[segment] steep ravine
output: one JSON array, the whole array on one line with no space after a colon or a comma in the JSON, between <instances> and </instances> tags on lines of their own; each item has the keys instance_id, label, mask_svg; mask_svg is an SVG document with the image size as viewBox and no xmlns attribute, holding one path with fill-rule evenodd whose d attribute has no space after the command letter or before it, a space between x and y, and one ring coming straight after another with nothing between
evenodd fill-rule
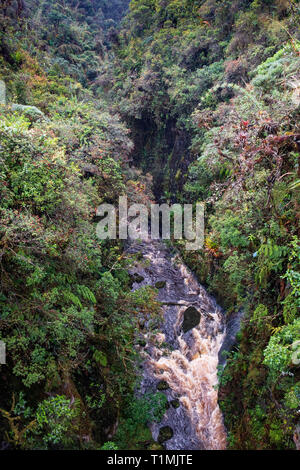
<instances>
[{"instance_id":1,"label":"steep ravine","mask_svg":"<svg viewBox=\"0 0 300 470\"><path fill-rule=\"evenodd\" d=\"M154 334L149 331L149 317L144 326L144 345L140 352L143 358L143 376L140 393L156 392L157 388L164 389L170 404L161 423L152 425L153 438L163 442L167 450L226 449L226 435L221 412L218 405L217 376L218 354L225 337L225 324L223 312L177 256L173 256L162 241L151 241L146 242L131 242L128 251L132 253L139 252L143 253L143 259L131 270L131 274L139 274L141 282L133 283L134 290L147 285L160 287L158 297L163 306L163 324L160 331Z\"/></svg>"}]
</instances>

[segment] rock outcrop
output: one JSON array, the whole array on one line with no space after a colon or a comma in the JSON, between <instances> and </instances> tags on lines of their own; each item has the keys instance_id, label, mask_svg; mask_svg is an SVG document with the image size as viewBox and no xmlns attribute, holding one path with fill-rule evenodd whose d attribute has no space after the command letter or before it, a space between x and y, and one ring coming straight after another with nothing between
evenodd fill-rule
<instances>
[{"instance_id":1,"label":"rock outcrop","mask_svg":"<svg viewBox=\"0 0 300 470\"><path fill-rule=\"evenodd\" d=\"M198 310L194 307L190 306L185 310L184 314L184 318L183 322L182 327L183 332L186 333L200 324L201 315Z\"/></svg>"}]
</instances>

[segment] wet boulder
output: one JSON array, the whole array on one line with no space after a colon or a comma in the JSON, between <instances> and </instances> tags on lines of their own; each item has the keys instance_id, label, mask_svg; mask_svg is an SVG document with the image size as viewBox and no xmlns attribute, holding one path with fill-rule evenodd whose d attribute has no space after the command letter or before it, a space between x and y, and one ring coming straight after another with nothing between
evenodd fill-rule
<instances>
[{"instance_id":1,"label":"wet boulder","mask_svg":"<svg viewBox=\"0 0 300 470\"><path fill-rule=\"evenodd\" d=\"M165 442L173 437L174 433L171 427L167 426L163 426L165 427L160 428L158 439L158 443L161 444Z\"/></svg>"},{"instance_id":2,"label":"wet boulder","mask_svg":"<svg viewBox=\"0 0 300 470\"><path fill-rule=\"evenodd\" d=\"M142 347L145 347L147 344L145 340L141 338L142 339L138 339L137 344Z\"/></svg>"},{"instance_id":3,"label":"wet boulder","mask_svg":"<svg viewBox=\"0 0 300 470\"><path fill-rule=\"evenodd\" d=\"M180 407L180 401L177 399L173 399L175 400L171 400L170 403L172 407L176 409Z\"/></svg>"},{"instance_id":4,"label":"wet boulder","mask_svg":"<svg viewBox=\"0 0 300 470\"><path fill-rule=\"evenodd\" d=\"M194 307L190 306L185 310L184 315L184 319L182 325L182 329L184 333L186 333L200 324L201 315L199 311Z\"/></svg>"},{"instance_id":5,"label":"wet boulder","mask_svg":"<svg viewBox=\"0 0 300 470\"><path fill-rule=\"evenodd\" d=\"M143 282L145 278L141 275L137 274L139 273L135 273L132 275L130 275L131 282L134 283L139 283Z\"/></svg>"},{"instance_id":6,"label":"wet boulder","mask_svg":"<svg viewBox=\"0 0 300 470\"><path fill-rule=\"evenodd\" d=\"M83 172L85 178L88 178L101 175L101 173L99 169L96 165L91 164L87 164L82 168Z\"/></svg>"},{"instance_id":7,"label":"wet boulder","mask_svg":"<svg viewBox=\"0 0 300 470\"><path fill-rule=\"evenodd\" d=\"M141 275L137 274L139 273L135 273L133 274L129 274L129 284L130 288L133 288L133 284L135 283L139 284L143 282L145 278Z\"/></svg>"}]
</instances>

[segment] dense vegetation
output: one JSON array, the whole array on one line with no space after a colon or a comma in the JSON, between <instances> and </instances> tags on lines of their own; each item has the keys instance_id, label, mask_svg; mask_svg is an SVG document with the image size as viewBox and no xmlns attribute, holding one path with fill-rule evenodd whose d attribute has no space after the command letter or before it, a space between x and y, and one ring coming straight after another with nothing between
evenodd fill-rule
<instances>
[{"instance_id":1,"label":"dense vegetation","mask_svg":"<svg viewBox=\"0 0 300 470\"><path fill-rule=\"evenodd\" d=\"M299 360L300 321L299 316L299 216L300 84L299 1L289 0L179 0L133 0L122 26L117 26L128 1L1 1L0 18L0 78L7 83L9 105L1 108L0 236L1 284L0 339L4 339L10 352L9 367L1 366L0 441L22 448L137 448L152 445L146 425L149 420L158 419L165 406L163 396L132 400L136 380L134 344L139 312L159 314L153 290L130 291L130 280L126 269L130 262L120 243L100 242L95 237L95 208L102 202L115 202L120 194L128 194L133 200L148 196L150 179L129 167L130 162L153 175L153 188L157 201L206 202L205 250L187 253L176 243L186 262L225 308L228 316L242 308L245 313L238 344L228 356L226 369L220 373L220 401L229 435L228 446L234 449L294 449L293 435L299 419L300 391ZM111 424L119 419L120 425L113 442ZM11 103L35 106L45 114L41 115L36 108L12 107ZM147 183L146 194L141 194L140 179Z\"/></svg>"},{"instance_id":2,"label":"dense vegetation","mask_svg":"<svg viewBox=\"0 0 300 470\"><path fill-rule=\"evenodd\" d=\"M135 439L139 439L140 445L151 440L146 424L153 412L159 415L164 404L164 397L159 394L152 398L151 408L145 406L149 399L135 401L140 416L134 421L132 415L137 414L131 399L136 381L134 344L138 313L158 312L153 291L144 289L133 295L130 290L130 280L126 269L129 263L119 242L97 240L95 210L101 202L117 203L119 195L126 192L134 198L139 183L126 176L126 163L132 147L127 130L116 114L109 111L108 107L87 88L89 69L99 65L99 57L95 46L93 33L73 10L65 5L42 3L32 18L31 13L38 2L26 2L26 9L14 37L11 32L18 22L15 2L11 2L10 9L2 11L2 36L1 77L7 84L8 106L1 106L0 140L1 257L0 338L6 342L9 365L1 367L0 441L2 446L30 449L73 448L100 448L107 440L119 419L118 447L136 446ZM53 20L60 10L63 21ZM75 47L76 43L82 46L81 52Z\"/></svg>"},{"instance_id":3,"label":"dense vegetation","mask_svg":"<svg viewBox=\"0 0 300 470\"><path fill-rule=\"evenodd\" d=\"M171 1L137 0L130 3L130 11L115 48L114 84L110 91L112 101L118 96L118 110L132 129L135 143L134 159L145 170L153 171L155 193L158 199L187 202L206 201L206 230L205 249L200 252L181 252L186 261L226 309L228 315L240 309L246 311L239 346L229 355L225 371L220 374L221 387L220 400L229 434L229 447L239 449L273 449L294 448L293 433L298 420L300 389L298 361L300 330L299 315L299 247L297 233L299 222L299 152L300 144L299 115L299 67L300 63L299 22L300 6L298 2L282 1Z\"/></svg>"}]
</instances>

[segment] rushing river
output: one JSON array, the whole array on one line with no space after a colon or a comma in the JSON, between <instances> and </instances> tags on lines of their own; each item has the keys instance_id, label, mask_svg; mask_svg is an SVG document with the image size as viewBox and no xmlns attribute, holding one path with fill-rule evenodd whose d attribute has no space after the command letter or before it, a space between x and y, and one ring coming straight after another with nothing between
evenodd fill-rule
<instances>
[{"instance_id":1,"label":"rushing river","mask_svg":"<svg viewBox=\"0 0 300 470\"><path fill-rule=\"evenodd\" d=\"M143 260L139 261L131 272L140 276L139 282L133 283L133 290L148 285L155 286L156 282L161 282L158 299L163 305L164 320L160 331L154 335L148 331L146 321L144 338L146 346L142 348L143 366L142 393L155 392L159 383L166 383L165 390L169 402L177 404L167 409L162 422L153 424L151 429L154 439L158 439L160 428L169 427L173 430L173 436L164 443L167 450L193 450L198 449L213 450L226 448L226 435L221 412L218 405L217 376L218 354L225 337L225 323L223 313L214 300L198 282L193 275L180 260L178 256L173 256L161 241L151 241L147 242L132 242L129 248L130 253L143 252ZM188 307L200 317L199 324L185 333L181 330Z\"/></svg>"}]
</instances>

